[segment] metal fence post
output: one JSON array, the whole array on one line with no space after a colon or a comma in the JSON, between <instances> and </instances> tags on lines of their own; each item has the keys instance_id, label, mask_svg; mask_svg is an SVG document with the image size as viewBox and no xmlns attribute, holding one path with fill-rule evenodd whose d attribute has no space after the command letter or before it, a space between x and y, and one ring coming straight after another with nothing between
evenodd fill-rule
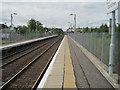
<instances>
[{"instance_id":1,"label":"metal fence post","mask_svg":"<svg viewBox=\"0 0 120 90\"><path fill-rule=\"evenodd\" d=\"M96 55L96 33L94 33L94 55Z\"/></svg>"},{"instance_id":2,"label":"metal fence post","mask_svg":"<svg viewBox=\"0 0 120 90\"><path fill-rule=\"evenodd\" d=\"M94 33L90 33L90 51L92 54L92 46L93 48L92 43L92 34Z\"/></svg>"},{"instance_id":3,"label":"metal fence post","mask_svg":"<svg viewBox=\"0 0 120 90\"><path fill-rule=\"evenodd\" d=\"M104 55L104 50L105 42L104 44L105 40L105 33L102 33L102 46L101 57L101 61L104 62L104 58L105 54Z\"/></svg>"},{"instance_id":4,"label":"metal fence post","mask_svg":"<svg viewBox=\"0 0 120 90\"><path fill-rule=\"evenodd\" d=\"M115 11L113 11L112 14L112 25L111 38L110 50L109 63L109 74L112 75L113 73L114 66L115 56L115 35L114 37L115 31Z\"/></svg>"}]
</instances>

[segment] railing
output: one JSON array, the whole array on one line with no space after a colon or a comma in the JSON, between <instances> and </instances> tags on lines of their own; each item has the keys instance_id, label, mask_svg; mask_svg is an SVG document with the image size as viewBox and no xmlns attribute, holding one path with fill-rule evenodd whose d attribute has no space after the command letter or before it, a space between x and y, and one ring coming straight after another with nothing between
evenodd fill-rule
<instances>
[{"instance_id":1,"label":"railing","mask_svg":"<svg viewBox=\"0 0 120 90\"><path fill-rule=\"evenodd\" d=\"M9 32L2 32L0 35L1 39L0 44L5 44L18 42L28 40L42 37L49 36L52 34L46 34L48 33L44 34L46 33L32 32L28 32L23 34L13 31Z\"/></svg>"}]
</instances>

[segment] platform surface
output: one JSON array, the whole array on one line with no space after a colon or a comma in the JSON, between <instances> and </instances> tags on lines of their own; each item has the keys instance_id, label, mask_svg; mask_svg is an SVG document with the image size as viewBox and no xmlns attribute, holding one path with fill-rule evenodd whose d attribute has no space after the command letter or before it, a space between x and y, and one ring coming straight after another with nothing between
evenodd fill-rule
<instances>
[{"instance_id":1,"label":"platform surface","mask_svg":"<svg viewBox=\"0 0 120 90\"><path fill-rule=\"evenodd\" d=\"M60 46L53 59L49 67L42 80L39 86L37 87L40 88L76 88L75 81L74 73L71 59L70 50L69 48L67 36L65 36Z\"/></svg>"},{"instance_id":2,"label":"platform surface","mask_svg":"<svg viewBox=\"0 0 120 90\"><path fill-rule=\"evenodd\" d=\"M0 46L0 50L3 49L10 48L8 47L13 47L25 44L37 41L49 38L57 36L58 35L54 35L52 36L40 37L40 38L29 40L18 42L9 44L1 45Z\"/></svg>"},{"instance_id":3,"label":"platform surface","mask_svg":"<svg viewBox=\"0 0 120 90\"><path fill-rule=\"evenodd\" d=\"M78 88L113 88L110 84L106 79L94 65L88 58L81 50L74 42L70 37L69 40L69 44L71 49L71 53L72 57L71 55L72 58L74 69L75 74L76 82Z\"/></svg>"},{"instance_id":4,"label":"platform surface","mask_svg":"<svg viewBox=\"0 0 120 90\"><path fill-rule=\"evenodd\" d=\"M74 89L79 88L109 88L110 90L114 90L113 86L107 81L107 80L96 67L82 51L76 44L69 36L65 36L62 42L53 59L49 67L49 68L45 74L38 88L76 88Z\"/></svg>"}]
</instances>

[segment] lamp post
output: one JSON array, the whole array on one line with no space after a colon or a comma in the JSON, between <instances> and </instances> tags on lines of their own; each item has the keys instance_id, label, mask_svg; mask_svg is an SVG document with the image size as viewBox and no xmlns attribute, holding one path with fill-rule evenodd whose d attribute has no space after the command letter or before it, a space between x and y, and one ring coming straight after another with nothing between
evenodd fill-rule
<instances>
[{"instance_id":1,"label":"lamp post","mask_svg":"<svg viewBox=\"0 0 120 90\"><path fill-rule=\"evenodd\" d=\"M72 15L74 16L74 32L76 29L76 14L69 14Z\"/></svg>"},{"instance_id":2,"label":"lamp post","mask_svg":"<svg viewBox=\"0 0 120 90\"><path fill-rule=\"evenodd\" d=\"M120 25L120 0L118 3L118 22Z\"/></svg>"},{"instance_id":3,"label":"lamp post","mask_svg":"<svg viewBox=\"0 0 120 90\"><path fill-rule=\"evenodd\" d=\"M11 30L13 30L13 15L17 15L17 13L12 13L11 16Z\"/></svg>"},{"instance_id":4,"label":"lamp post","mask_svg":"<svg viewBox=\"0 0 120 90\"><path fill-rule=\"evenodd\" d=\"M68 22L70 26L69 29L71 32L72 30L72 23L70 22Z\"/></svg>"}]
</instances>

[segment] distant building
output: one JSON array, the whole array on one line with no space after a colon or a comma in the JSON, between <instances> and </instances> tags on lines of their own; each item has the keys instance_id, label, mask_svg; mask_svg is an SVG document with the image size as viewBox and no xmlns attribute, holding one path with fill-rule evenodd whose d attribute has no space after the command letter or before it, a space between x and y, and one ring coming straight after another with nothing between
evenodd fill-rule
<instances>
[{"instance_id":1,"label":"distant building","mask_svg":"<svg viewBox=\"0 0 120 90\"><path fill-rule=\"evenodd\" d=\"M8 39L10 36L11 35L15 32L15 30L11 30L7 28L3 28L1 29L0 30L0 38L3 39Z\"/></svg>"}]
</instances>

